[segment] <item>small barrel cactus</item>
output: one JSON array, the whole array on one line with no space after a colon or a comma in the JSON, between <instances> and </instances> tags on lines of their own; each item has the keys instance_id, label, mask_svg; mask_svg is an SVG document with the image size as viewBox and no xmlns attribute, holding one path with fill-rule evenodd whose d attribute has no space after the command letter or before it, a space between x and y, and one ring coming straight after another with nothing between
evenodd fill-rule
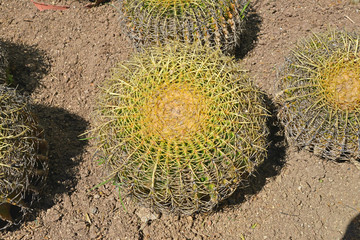
<instances>
[{"instance_id":1,"label":"small barrel cactus","mask_svg":"<svg viewBox=\"0 0 360 240\"><path fill-rule=\"evenodd\" d=\"M8 227L14 224L20 223L29 209L30 205L35 198L48 172L47 155L47 144L43 136L43 131L39 126L30 111L25 99L13 90L0 84L0 229Z\"/></svg>"},{"instance_id":2,"label":"small barrel cactus","mask_svg":"<svg viewBox=\"0 0 360 240\"><path fill-rule=\"evenodd\" d=\"M220 50L214 50L195 44L171 43L163 47L154 47L137 54L114 70L112 78L107 81L99 98L99 106L92 135L102 156L102 160L110 169L111 175L122 191L135 197L143 203L149 204L156 209L186 214L209 211L222 200L231 195L266 157L268 131L266 124L268 113L263 102L263 93L255 88L243 71L233 63L233 59L222 55Z\"/></svg>"},{"instance_id":3,"label":"small barrel cactus","mask_svg":"<svg viewBox=\"0 0 360 240\"><path fill-rule=\"evenodd\" d=\"M190 43L194 41L200 41L205 45L220 47L224 53L234 54L236 48L240 42L240 36L243 30L246 13L248 9L249 0L222 0L216 1L202 0L120 0L121 19L128 32L129 36L135 43L137 47L145 45L156 44L161 44L170 39Z\"/></svg>"},{"instance_id":4,"label":"small barrel cactus","mask_svg":"<svg viewBox=\"0 0 360 240\"><path fill-rule=\"evenodd\" d=\"M329 31L325 33L315 35L298 43L289 57L286 65L283 70L280 87L279 101L282 106L279 116L284 124L288 139L300 148L305 148L313 152L317 155L332 160L360 160L360 60L359 47L360 35L343 31Z\"/></svg>"}]
</instances>

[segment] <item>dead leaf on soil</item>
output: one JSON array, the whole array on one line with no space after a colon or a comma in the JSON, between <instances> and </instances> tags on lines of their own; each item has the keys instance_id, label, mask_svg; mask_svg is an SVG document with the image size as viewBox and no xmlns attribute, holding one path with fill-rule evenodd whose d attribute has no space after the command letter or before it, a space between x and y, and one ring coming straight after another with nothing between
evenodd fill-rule
<instances>
[{"instance_id":1,"label":"dead leaf on soil","mask_svg":"<svg viewBox=\"0 0 360 240\"><path fill-rule=\"evenodd\" d=\"M33 0L29 0L36 6L37 9L41 11L48 10L65 10L70 8L70 6L58 6L49 4L34 2Z\"/></svg>"}]
</instances>

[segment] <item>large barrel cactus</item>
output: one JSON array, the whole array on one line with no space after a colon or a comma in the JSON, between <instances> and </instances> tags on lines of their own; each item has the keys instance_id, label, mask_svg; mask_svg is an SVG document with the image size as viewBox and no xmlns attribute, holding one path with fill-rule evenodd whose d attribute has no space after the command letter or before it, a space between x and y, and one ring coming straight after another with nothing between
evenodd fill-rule
<instances>
[{"instance_id":1,"label":"large barrel cactus","mask_svg":"<svg viewBox=\"0 0 360 240\"><path fill-rule=\"evenodd\" d=\"M218 203L232 194L265 158L267 150L267 111L264 106L263 95L250 81L230 57L223 56L220 50L214 51L200 45L172 43L163 47L155 47L135 55L115 69L112 78L107 81L100 96L95 128L91 131L102 156L102 161L111 169L112 176L122 191L136 197L140 201L157 209L187 214L209 211Z\"/></svg>"},{"instance_id":2,"label":"large barrel cactus","mask_svg":"<svg viewBox=\"0 0 360 240\"><path fill-rule=\"evenodd\" d=\"M360 35L343 31L328 31L328 32L314 35L310 38L299 42L292 52L283 71L283 75L281 79L281 90L279 97L282 108L279 115L285 126L287 138L300 148L305 148L320 156L333 160L360 160L360 51L359 47Z\"/></svg>"},{"instance_id":3,"label":"large barrel cactus","mask_svg":"<svg viewBox=\"0 0 360 240\"><path fill-rule=\"evenodd\" d=\"M0 229L19 223L23 220L26 213L30 210L29 208L42 186L43 181L47 175L48 170L47 157L47 144L43 136L43 131L38 125L27 105L26 100L12 89L0 85Z\"/></svg>"},{"instance_id":4,"label":"large barrel cactus","mask_svg":"<svg viewBox=\"0 0 360 240\"><path fill-rule=\"evenodd\" d=\"M135 42L136 46L140 46L154 44L161 44L170 39L177 40L190 43L194 41L201 41L204 45L220 47L226 53L233 54L235 49L240 43L240 36L243 30L246 13L248 9L249 0L218 0L214 1L210 0L120 0L121 19L128 32L131 39Z\"/></svg>"}]
</instances>

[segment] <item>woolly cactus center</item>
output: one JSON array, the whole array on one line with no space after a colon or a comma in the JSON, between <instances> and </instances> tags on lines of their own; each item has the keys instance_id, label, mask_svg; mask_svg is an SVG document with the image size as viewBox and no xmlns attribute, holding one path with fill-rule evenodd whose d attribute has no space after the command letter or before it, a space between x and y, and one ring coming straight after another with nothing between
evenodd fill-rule
<instances>
[{"instance_id":1,"label":"woolly cactus center","mask_svg":"<svg viewBox=\"0 0 360 240\"><path fill-rule=\"evenodd\" d=\"M146 107L146 124L148 133L152 135L159 135L167 140L176 138L181 139L191 136L200 129L202 124L206 118L204 113L205 107L203 97L201 96L195 91L191 89L178 86L174 86L158 92L151 97Z\"/></svg>"},{"instance_id":2,"label":"woolly cactus center","mask_svg":"<svg viewBox=\"0 0 360 240\"><path fill-rule=\"evenodd\" d=\"M360 103L360 64L356 62L351 62L347 64L339 67L340 63L331 68L327 69L324 80L323 80L322 84L326 93L326 98L333 104L343 110L350 110L356 108Z\"/></svg>"}]
</instances>

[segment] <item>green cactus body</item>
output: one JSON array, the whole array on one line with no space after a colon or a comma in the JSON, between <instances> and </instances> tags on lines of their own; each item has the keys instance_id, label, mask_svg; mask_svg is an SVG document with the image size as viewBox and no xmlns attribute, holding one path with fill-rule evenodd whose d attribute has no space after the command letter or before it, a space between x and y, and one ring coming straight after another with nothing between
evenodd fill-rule
<instances>
[{"instance_id":1,"label":"green cactus body","mask_svg":"<svg viewBox=\"0 0 360 240\"><path fill-rule=\"evenodd\" d=\"M43 137L43 131L38 125L30 111L24 98L11 89L0 84L0 228L5 228L12 225L21 222L31 203L35 198L38 191L42 186L43 180L46 178L48 170L47 157L47 144Z\"/></svg>"},{"instance_id":2,"label":"green cactus body","mask_svg":"<svg viewBox=\"0 0 360 240\"><path fill-rule=\"evenodd\" d=\"M287 137L299 147L308 149L320 156L333 160L360 159L360 66L359 43L360 35L341 31L331 31L322 34L314 35L310 38L299 43L293 51L284 70L284 74L281 80L281 88L280 101L282 108L279 115L285 125Z\"/></svg>"},{"instance_id":3,"label":"green cactus body","mask_svg":"<svg viewBox=\"0 0 360 240\"><path fill-rule=\"evenodd\" d=\"M169 40L177 40L190 43L196 41L201 41L204 45L219 47L226 53L233 54L236 48L239 44L239 39L243 30L244 20L248 7L250 1L240 0L222 0L218 1L200 0L125 0L120 2L120 9L122 13L122 21L128 32L130 37L135 43L137 47L155 44L161 44Z\"/></svg>"},{"instance_id":4,"label":"green cactus body","mask_svg":"<svg viewBox=\"0 0 360 240\"><path fill-rule=\"evenodd\" d=\"M244 183L245 179L264 159L266 154L268 130L266 126L267 112L264 106L262 92L256 89L242 71L232 63L232 58L223 56L220 51L216 51L194 44L171 43L161 48L156 47L134 56L114 70L113 77L104 85L96 120L96 126L92 133L103 156L103 160L110 169L121 190L158 209L164 209L187 214L209 211L220 201L230 196L237 187Z\"/></svg>"}]
</instances>

